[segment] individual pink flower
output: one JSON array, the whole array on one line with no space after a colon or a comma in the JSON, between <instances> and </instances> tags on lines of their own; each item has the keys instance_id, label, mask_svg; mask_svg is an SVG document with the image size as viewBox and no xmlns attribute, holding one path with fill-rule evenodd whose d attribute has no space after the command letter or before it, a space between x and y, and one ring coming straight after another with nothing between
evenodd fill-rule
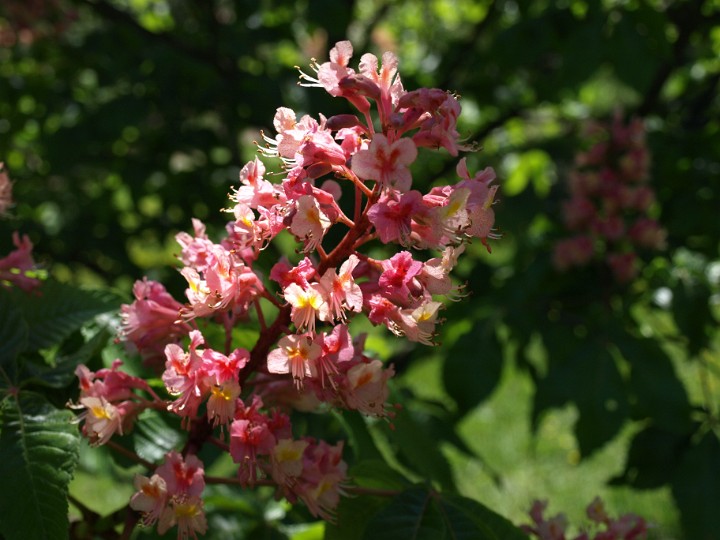
<instances>
[{"instance_id":1,"label":"individual pink flower","mask_svg":"<svg viewBox=\"0 0 720 540\"><path fill-rule=\"evenodd\" d=\"M338 274L334 268L328 269L322 277L319 282L320 287L324 293L323 296L327 305L328 317L331 320L339 320L343 322L347 320L345 313L346 310L357 312L361 311L363 303L362 291L355 281L352 274L359 261L356 255L352 254L341 266Z\"/></svg>"},{"instance_id":2,"label":"individual pink flower","mask_svg":"<svg viewBox=\"0 0 720 540\"><path fill-rule=\"evenodd\" d=\"M205 395L209 389L205 367L202 358L202 351L198 351L198 347L204 343L204 339L200 331L194 330L190 332L191 342L187 353L179 346L175 344L168 344L165 349L166 361L165 368L162 379L169 393L179 397L169 405L168 409L187 419L194 418Z\"/></svg>"},{"instance_id":3,"label":"individual pink flower","mask_svg":"<svg viewBox=\"0 0 720 540\"><path fill-rule=\"evenodd\" d=\"M331 225L331 221L326 214L322 212L316 199L310 195L303 195L297 201L296 210L292 218L290 225L290 231L297 237L303 240L305 244L305 252L314 251L321 242L324 235Z\"/></svg>"},{"instance_id":4,"label":"individual pink flower","mask_svg":"<svg viewBox=\"0 0 720 540\"><path fill-rule=\"evenodd\" d=\"M436 324L441 321L438 318L439 311L443 305L441 302L429 301L424 301L419 306L402 309L399 313L400 317L396 324L396 333L404 336L409 340L415 342L419 342L429 346L434 345L435 329Z\"/></svg>"},{"instance_id":5,"label":"individual pink flower","mask_svg":"<svg viewBox=\"0 0 720 540\"><path fill-rule=\"evenodd\" d=\"M184 457L179 453L175 451L170 451L165 457L164 463L156 469L156 473L165 480L168 492L172 496L199 496L205 488L204 472L204 466L201 460L196 456L191 454Z\"/></svg>"},{"instance_id":6,"label":"individual pink flower","mask_svg":"<svg viewBox=\"0 0 720 540\"><path fill-rule=\"evenodd\" d=\"M376 56L368 52L362 56L359 65L359 72L365 77L376 84L380 92L380 96L378 100L378 111L382 122L386 121L391 115L400 98L404 94L404 90L398 74L398 58L393 52L385 52L382 56L382 65L378 70L378 60Z\"/></svg>"},{"instance_id":7,"label":"individual pink flower","mask_svg":"<svg viewBox=\"0 0 720 540\"><path fill-rule=\"evenodd\" d=\"M396 254L389 259L379 262L382 266L383 270L379 280L380 289L385 297L403 306L407 306L410 299L418 293L419 283L414 279L419 275L423 268L423 264L421 262L414 260L410 252L403 251Z\"/></svg>"},{"instance_id":8,"label":"individual pink flower","mask_svg":"<svg viewBox=\"0 0 720 540\"><path fill-rule=\"evenodd\" d=\"M310 281L316 276L316 270L314 264L308 257L305 257L293 268L284 256L271 269L269 277L280 284L283 289L288 287L292 282L303 288L310 288Z\"/></svg>"},{"instance_id":9,"label":"individual pink flower","mask_svg":"<svg viewBox=\"0 0 720 540\"><path fill-rule=\"evenodd\" d=\"M123 434L122 426L123 420L123 415L120 409L108 401L103 397L85 397L80 399L80 405L88 409L78 418L86 420L83 426L83 433L90 441L92 445L102 445L108 442L111 437L116 433Z\"/></svg>"},{"instance_id":10,"label":"individual pink flower","mask_svg":"<svg viewBox=\"0 0 720 540\"><path fill-rule=\"evenodd\" d=\"M339 388L343 401L348 408L360 411L365 414L380 416L385 416L385 404L389 395L388 380L395 374L392 366L385 368L382 362L378 360L369 360L358 363L347 371L343 385Z\"/></svg>"},{"instance_id":11,"label":"individual pink flower","mask_svg":"<svg viewBox=\"0 0 720 540\"><path fill-rule=\"evenodd\" d=\"M349 61L353 53L353 48L350 41L339 41L330 51L330 61L319 65L315 62L310 66L317 74L317 79L301 71L300 76L302 86L314 86L323 88L334 97L343 97L347 99L359 110L367 113L371 107L365 95L367 88L358 88L357 80L354 70L348 67ZM350 81L350 85L344 84Z\"/></svg>"},{"instance_id":12,"label":"individual pink flower","mask_svg":"<svg viewBox=\"0 0 720 540\"><path fill-rule=\"evenodd\" d=\"M207 531L207 519L204 511L202 499L198 497L191 497L181 498L172 498L159 519L157 528L158 534L163 534L174 526L178 526L178 540L184 540L190 538L197 539L197 533L204 535Z\"/></svg>"},{"instance_id":13,"label":"individual pink flower","mask_svg":"<svg viewBox=\"0 0 720 540\"><path fill-rule=\"evenodd\" d=\"M270 424L270 419L259 411L263 401L256 395L252 399L251 403L248 407L241 401L239 401L235 416L230 428L230 442L229 451L234 462L239 464L238 477L245 484L253 484L256 480L259 466L258 457L269 455L275 446L276 438Z\"/></svg>"},{"instance_id":14,"label":"individual pink flower","mask_svg":"<svg viewBox=\"0 0 720 540\"><path fill-rule=\"evenodd\" d=\"M442 257L430 259L424 263L422 271L418 279L429 293L435 295L446 295L458 290L453 285L449 274L457 263L459 255L463 253L465 248L463 245L456 248L452 247L445 248Z\"/></svg>"},{"instance_id":15,"label":"individual pink flower","mask_svg":"<svg viewBox=\"0 0 720 540\"><path fill-rule=\"evenodd\" d=\"M417 149L413 141L407 138L401 138L391 143L384 134L375 134L367 150L361 150L353 157L351 168L359 177L365 180L374 180L384 187L403 192L409 191L412 182L412 177L408 166L417 158Z\"/></svg>"},{"instance_id":16,"label":"individual pink flower","mask_svg":"<svg viewBox=\"0 0 720 540\"><path fill-rule=\"evenodd\" d=\"M155 524L164 511L168 501L168 496L166 482L160 475L154 474L149 478L136 474L134 480L134 485L137 492L131 497L129 505L133 509L143 514L143 519L142 521L145 526L151 526Z\"/></svg>"},{"instance_id":17,"label":"individual pink flower","mask_svg":"<svg viewBox=\"0 0 720 540\"><path fill-rule=\"evenodd\" d=\"M257 157L252 161L246 163L240 171L239 178L242 185L238 188L230 195L230 199L240 204L244 204L253 209L260 207L271 207L275 205L284 203L284 198L282 192L273 184L264 179L265 167L263 163Z\"/></svg>"},{"instance_id":18,"label":"individual pink flower","mask_svg":"<svg viewBox=\"0 0 720 540\"><path fill-rule=\"evenodd\" d=\"M307 330L307 332L314 333L316 318L323 320L327 320L328 316L328 306L323 296L323 292L319 284L312 284L304 288L295 283L290 283L283 291L284 298L292 306L291 315L292 320L299 332Z\"/></svg>"},{"instance_id":19,"label":"individual pink flower","mask_svg":"<svg viewBox=\"0 0 720 540\"><path fill-rule=\"evenodd\" d=\"M315 377L317 373L315 363L322 351L321 346L313 341L308 335L299 335L291 334L279 339L278 347L269 353L267 359L267 367L269 372L279 374L290 373L299 387L305 377Z\"/></svg>"},{"instance_id":20,"label":"individual pink flower","mask_svg":"<svg viewBox=\"0 0 720 540\"><path fill-rule=\"evenodd\" d=\"M303 469L304 453L309 444L306 440L282 439L278 441L271 454L271 473L274 480L280 485L288 484L289 486L295 483L297 477L301 476Z\"/></svg>"}]
</instances>

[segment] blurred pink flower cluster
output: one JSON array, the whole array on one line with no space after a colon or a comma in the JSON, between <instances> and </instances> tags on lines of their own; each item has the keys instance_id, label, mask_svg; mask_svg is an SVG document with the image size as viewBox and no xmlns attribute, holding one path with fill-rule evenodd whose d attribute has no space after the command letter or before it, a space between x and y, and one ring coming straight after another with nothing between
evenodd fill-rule
<instances>
[{"instance_id":1,"label":"blurred pink flower cluster","mask_svg":"<svg viewBox=\"0 0 720 540\"><path fill-rule=\"evenodd\" d=\"M602 500L597 496L588 506L586 511L588 518L593 522L593 528L597 530L593 533L585 531L573 536L571 540L640 540L646 538L648 529L646 521L641 517L634 514L625 514L616 519L610 517L607 513ZM547 501L534 501L529 513L533 524L520 526L522 530L529 535L540 540L570 540L570 537L566 535L567 519L565 515L561 513L549 518L544 518L544 513L547 507Z\"/></svg>"},{"instance_id":2,"label":"blurred pink flower cluster","mask_svg":"<svg viewBox=\"0 0 720 540\"><path fill-rule=\"evenodd\" d=\"M12 237L14 245L16 249L0 259L0 287L17 287L27 292L35 289L42 283L34 273L37 266L32 255L33 245L28 236L20 234L14 230ZM6 216L9 208L13 205L12 190L12 183L5 168L4 163L0 162L0 217Z\"/></svg>"},{"instance_id":3,"label":"blurred pink flower cluster","mask_svg":"<svg viewBox=\"0 0 720 540\"><path fill-rule=\"evenodd\" d=\"M213 242L201 221L193 219L193 233L179 233L181 273L187 282L185 302L175 301L162 284L146 279L135 283L133 303L122 306L122 338L143 356L146 365L159 367L169 399L142 399L136 390L150 391L129 377L124 392L113 390L118 371L101 371L91 377L83 366L79 372L83 392L78 406L85 407L83 431L94 444L105 444L113 433L124 434L141 408L163 409L180 417L193 438L204 425L206 435L187 444L185 458L170 453L168 461L182 460L202 469L188 449L210 442L227 451L238 466L237 481L242 484L271 483L288 501L302 500L313 514L330 520L347 480L341 442L334 445L308 437L294 438L288 410L331 406L389 419L394 415L387 403L393 368L365 352L365 335L351 336L350 320L360 315L413 342L433 345L444 297L459 295L450 275L467 242L476 237L486 245L494 223L495 174L491 168L471 174L463 157L456 166L457 182L422 193L414 188L411 168L421 148L444 149L454 157L463 149L456 126L461 106L454 95L439 89L404 90L393 53L384 53L381 63L373 54L362 55L357 72L349 66L353 46L346 40L335 45L327 62L312 65L313 75L301 72L301 85L324 88L330 95L347 99L359 113L315 118L280 107L274 117L275 136L263 135L266 145L240 172L240 184L230 195L232 204L224 238ZM162 531L173 523L203 533L206 522L177 501L199 510L198 490L174 491L162 465L150 479L141 479L132 504ZM255 264L278 234L291 234L298 243L298 260L278 259L265 277ZM235 346L236 328L256 328L259 336L251 349ZM374 258L360 248L369 243L395 245L389 258ZM283 173L269 173L260 157L278 159ZM422 258L410 249L435 250L435 256ZM335 226L341 232L331 244L326 233ZM193 516L187 525L180 525L180 514ZM174 503L176 518L164 517Z\"/></svg>"},{"instance_id":4,"label":"blurred pink flower cluster","mask_svg":"<svg viewBox=\"0 0 720 540\"><path fill-rule=\"evenodd\" d=\"M553 259L555 267L562 271L586 265L598 257L603 259L618 282L625 283L633 279L638 271L637 249L652 250L664 249L666 233L656 220L649 217L648 211L656 199L653 189L648 185L650 157L645 140L645 129L641 120L635 118L626 125L618 113L610 124L592 123L586 130L586 136L592 143L588 150L577 155L575 167L569 175L570 198L563 203L563 218L566 227L573 235L555 244Z\"/></svg>"}]
</instances>

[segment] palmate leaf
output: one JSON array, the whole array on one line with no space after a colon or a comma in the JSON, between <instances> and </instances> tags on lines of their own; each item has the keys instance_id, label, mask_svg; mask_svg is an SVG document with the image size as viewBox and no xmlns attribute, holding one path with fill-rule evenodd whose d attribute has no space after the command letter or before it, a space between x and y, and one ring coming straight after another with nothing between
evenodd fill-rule
<instances>
[{"instance_id":1,"label":"palmate leaf","mask_svg":"<svg viewBox=\"0 0 720 540\"><path fill-rule=\"evenodd\" d=\"M399 538L410 540L527 540L525 534L504 518L475 501L454 495L444 495L424 487L414 487L401 493L387 506L368 522L363 538L367 540L395 540Z\"/></svg>"},{"instance_id":2,"label":"palmate leaf","mask_svg":"<svg viewBox=\"0 0 720 540\"><path fill-rule=\"evenodd\" d=\"M67 488L78 458L79 435L77 429L71 422L73 415L70 411L56 409L39 394L28 392L8 395L4 402L3 413L0 423L0 476L2 483L0 494L0 531L7 540L43 538L63 539L68 537L68 517Z\"/></svg>"},{"instance_id":3,"label":"palmate leaf","mask_svg":"<svg viewBox=\"0 0 720 540\"><path fill-rule=\"evenodd\" d=\"M69 285L49 280L44 282L38 294L27 295L19 291L14 291L15 299L20 307L28 327L28 336L25 350L34 351L49 347L59 343L95 316L119 309L122 299L108 291L82 289Z\"/></svg>"}]
</instances>

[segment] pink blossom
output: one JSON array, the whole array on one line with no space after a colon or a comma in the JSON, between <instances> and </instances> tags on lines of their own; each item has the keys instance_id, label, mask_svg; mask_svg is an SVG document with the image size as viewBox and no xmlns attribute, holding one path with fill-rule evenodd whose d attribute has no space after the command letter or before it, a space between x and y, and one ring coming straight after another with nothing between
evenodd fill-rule
<instances>
[{"instance_id":1,"label":"pink blossom","mask_svg":"<svg viewBox=\"0 0 720 540\"><path fill-rule=\"evenodd\" d=\"M457 156L460 148L458 144L458 134L456 125L461 109L460 105L455 97L445 91L438 89L421 88L404 94L398 101L397 110L402 112L402 132L419 127L420 129L413 135L412 139L418 147L438 148L443 147L453 156Z\"/></svg>"},{"instance_id":2,"label":"pink blossom","mask_svg":"<svg viewBox=\"0 0 720 540\"><path fill-rule=\"evenodd\" d=\"M305 244L305 252L314 251L321 242L324 235L331 225L331 222L327 215L320 210L317 200L312 195L303 195L297 200L296 211L291 221L290 230L295 236L303 240Z\"/></svg>"},{"instance_id":3,"label":"pink blossom","mask_svg":"<svg viewBox=\"0 0 720 540\"><path fill-rule=\"evenodd\" d=\"M313 377L317 376L315 363L322 351L321 346L313 341L308 335L299 335L291 334L280 339L277 348L270 352L267 357L267 367L269 372L279 374L290 373L298 386L302 385L303 377Z\"/></svg>"},{"instance_id":4,"label":"pink blossom","mask_svg":"<svg viewBox=\"0 0 720 540\"><path fill-rule=\"evenodd\" d=\"M290 283L283 291L284 298L292 305L291 316L292 320L298 330L302 331L306 330L312 334L315 329L315 324L316 318L327 321L329 312L328 307L323 295L323 291L319 284L312 284L305 288L295 283Z\"/></svg>"},{"instance_id":5,"label":"pink blossom","mask_svg":"<svg viewBox=\"0 0 720 540\"><path fill-rule=\"evenodd\" d=\"M258 410L262 407L262 400L255 394L249 406L239 400L235 415L235 419L232 423L230 429L230 453L234 462L240 464L238 471L239 478L244 483L253 484L257 478L258 456L269 455L276 444L276 438L274 431L284 438L287 434L282 430L272 429L270 419Z\"/></svg>"},{"instance_id":6,"label":"pink blossom","mask_svg":"<svg viewBox=\"0 0 720 540\"><path fill-rule=\"evenodd\" d=\"M169 405L168 409L183 417L193 418L197 415L197 411L205 395L209 390L205 368L202 358L202 353L196 349L205 342L200 331L194 330L190 332L191 343L187 354L182 348L175 344L168 344L165 348L165 354L167 359L162 379L169 393L179 397Z\"/></svg>"},{"instance_id":7,"label":"pink blossom","mask_svg":"<svg viewBox=\"0 0 720 540\"><path fill-rule=\"evenodd\" d=\"M362 308L363 300L361 288L355 282L352 274L359 261L356 255L353 254L341 265L339 275L334 268L328 269L322 277L319 282L320 287L324 293L323 297L327 305L328 315L328 319L335 320L346 321L345 310L360 312Z\"/></svg>"},{"instance_id":8,"label":"pink blossom","mask_svg":"<svg viewBox=\"0 0 720 540\"><path fill-rule=\"evenodd\" d=\"M185 498L172 498L160 517L157 528L158 534L163 534L172 527L177 525L178 529L178 540L184 540L191 537L197 539L196 532L204 535L207 531L207 520L204 511L202 500L198 497L189 497Z\"/></svg>"},{"instance_id":9,"label":"pink blossom","mask_svg":"<svg viewBox=\"0 0 720 540\"><path fill-rule=\"evenodd\" d=\"M271 269L269 277L280 284L283 289L287 288L292 282L303 288L310 288L310 281L316 276L316 269L311 259L305 257L293 268L284 256Z\"/></svg>"},{"instance_id":10,"label":"pink blossom","mask_svg":"<svg viewBox=\"0 0 720 540\"><path fill-rule=\"evenodd\" d=\"M392 366L385 368L380 360L370 360L360 362L349 369L345 375L344 382L340 389L343 401L348 408L360 411L365 414L380 416L386 415L384 409L389 393L387 382L395 374Z\"/></svg>"},{"instance_id":11,"label":"pink blossom","mask_svg":"<svg viewBox=\"0 0 720 540\"><path fill-rule=\"evenodd\" d=\"M383 295L387 298L398 303L403 306L407 305L411 297L415 295L418 291L419 284L413 279L423 270L423 264L413 259L411 254L405 250L396 254L391 258L380 262L384 271L379 280L379 284Z\"/></svg>"},{"instance_id":12,"label":"pink blossom","mask_svg":"<svg viewBox=\"0 0 720 540\"><path fill-rule=\"evenodd\" d=\"M94 445L104 445L116 433L123 434L122 426L123 416L122 410L109 402L103 397L84 397L80 399L80 405L87 409L85 413L78 418L86 420L83 426L83 433L90 441Z\"/></svg>"},{"instance_id":13,"label":"pink blossom","mask_svg":"<svg viewBox=\"0 0 720 540\"><path fill-rule=\"evenodd\" d=\"M17 231L14 231L12 237L16 249L0 260L0 286L5 286L14 285L27 292L34 290L41 285L41 281L37 278L32 276L31 272L36 266L32 256L33 245L28 236L24 235L21 238Z\"/></svg>"},{"instance_id":14,"label":"pink blossom","mask_svg":"<svg viewBox=\"0 0 720 540\"><path fill-rule=\"evenodd\" d=\"M335 509L338 505L343 483L347 477L347 465L342 459L343 441L332 447L324 441L316 441L312 439L306 439L309 443L304 453L303 471L297 485L293 489L298 496L303 500L312 514L327 520L332 520Z\"/></svg>"},{"instance_id":15,"label":"pink blossom","mask_svg":"<svg viewBox=\"0 0 720 540\"><path fill-rule=\"evenodd\" d=\"M409 190L412 183L412 177L408 166L417 158L417 149L412 140L405 138L399 139L391 143L384 134L376 134L372 139L368 149L359 151L352 159L352 170L361 178L367 180L375 180L385 188L394 189L401 192L405 192Z\"/></svg>"},{"instance_id":16,"label":"pink blossom","mask_svg":"<svg viewBox=\"0 0 720 540\"><path fill-rule=\"evenodd\" d=\"M146 526L152 526L161 516L168 502L168 496L166 482L159 474L153 474L149 479L143 475L136 474L134 480L134 485L137 492L131 497L129 505L133 509L143 514L143 524Z\"/></svg>"},{"instance_id":17,"label":"pink blossom","mask_svg":"<svg viewBox=\"0 0 720 540\"><path fill-rule=\"evenodd\" d=\"M261 206L266 207L271 207L277 204L284 204L284 198L282 192L273 184L264 179L265 167L263 163L256 157L254 161L246 163L240 171L239 178L242 185L233 193L230 195L230 199L240 204L244 204L251 208L255 209Z\"/></svg>"},{"instance_id":18,"label":"pink blossom","mask_svg":"<svg viewBox=\"0 0 720 540\"><path fill-rule=\"evenodd\" d=\"M190 326L180 320L180 314L183 306L172 297L161 283L145 278L134 283L133 292L135 299L131 304L122 304L121 309L122 324L120 334L123 339L129 341L147 358L161 357L165 345L178 340L190 331Z\"/></svg>"},{"instance_id":19,"label":"pink blossom","mask_svg":"<svg viewBox=\"0 0 720 540\"><path fill-rule=\"evenodd\" d=\"M204 466L201 460L197 456L190 454L184 458L181 454L175 451L170 451L165 457L164 463L156 469L156 474L164 478L169 496L185 496L196 497L200 495L204 489L205 485L204 474Z\"/></svg>"},{"instance_id":20,"label":"pink blossom","mask_svg":"<svg viewBox=\"0 0 720 540\"><path fill-rule=\"evenodd\" d=\"M393 191L386 191L380 198L376 204L372 206L368 212L368 218L375 228L382 242L388 243L397 241L403 245L409 244L412 228L412 221L422 219L427 216L427 211L424 205L422 195L417 191L413 190L400 194Z\"/></svg>"}]
</instances>

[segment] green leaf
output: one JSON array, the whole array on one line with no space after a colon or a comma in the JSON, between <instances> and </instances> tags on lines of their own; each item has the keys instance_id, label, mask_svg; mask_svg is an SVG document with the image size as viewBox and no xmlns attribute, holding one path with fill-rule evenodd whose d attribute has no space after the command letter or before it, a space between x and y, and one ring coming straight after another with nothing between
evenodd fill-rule
<instances>
[{"instance_id":1,"label":"green leaf","mask_svg":"<svg viewBox=\"0 0 720 540\"><path fill-rule=\"evenodd\" d=\"M444 489L454 489L454 482L452 472L446 458L440 450L438 443L422 426L408 408L405 407L397 412L393 420L394 429L386 436L397 445L396 450L398 456L403 463L411 467L423 477L436 482Z\"/></svg>"},{"instance_id":2,"label":"green leaf","mask_svg":"<svg viewBox=\"0 0 720 540\"><path fill-rule=\"evenodd\" d=\"M633 407L634 416L638 419L652 418L653 424L683 434L689 429L691 422L690 417L691 409L684 386L675 373L671 360L657 343L651 339L635 338L625 335L616 342L622 354L631 366L630 390L635 400Z\"/></svg>"},{"instance_id":3,"label":"green leaf","mask_svg":"<svg viewBox=\"0 0 720 540\"><path fill-rule=\"evenodd\" d=\"M485 323L478 323L472 329L457 340L449 350L444 362L443 377L443 382L448 394L457 402L461 412L465 413L471 410L489 396L498 384L501 376L503 363L503 352L494 330L491 326Z\"/></svg>"},{"instance_id":4,"label":"green leaf","mask_svg":"<svg viewBox=\"0 0 720 540\"><path fill-rule=\"evenodd\" d=\"M676 473L672 486L672 491L681 513L681 522L686 538L700 540L715 540L720 539L720 515L717 505L720 500L720 443L714 432L708 432L697 445L689 450L685 455Z\"/></svg>"},{"instance_id":5,"label":"green leaf","mask_svg":"<svg viewBox=\"0 0 720 540\"><path fill-rule=\"evenodd\" d=\"M22 312L18 309L16 304L8 293L0 288L0 368L5 369L9 376L14 376L15 367L14 363L18 355L26 346L28 331L27 325L22 316Z\"/></svg>"},{"instance_id":6,"label":"green leaf","mask_svg":"<svg viewBox=\"0 0 720 540\"><path fill-rule=\"evenodd\" d=\"M174 449L178 449L184 439L180 431L172 427L165 421L166 417L151 409L146 409L139 417L131 436L134 451L142 458L151 462L159 462L163 460L166 453Z\"/></svg>"},{"instance_id":7,"label":"green leaf","mask_svg":"<svg viewBox=\"0 0 720 540\"><path fill-rule=\"evenodd\" d=\"M569 402L575 403L579 412L579 417L575 427L575 432L582 455L586 456L613 438L620 430L628 415L629 407L624 382L611 355L602 343L590 341L579 347L572 347L568 350L553 348L555 356L550 356L550 367L546 377L539 380L534 402L533 418L536 425L540 413L551 407L561 406Z\"/></svg>"},{"instance_id":8,"label":"green leaf","mask_svg":"<svg viewBox=\"0 0 720 540\"><path fill-rule=\"evenodd\" d=\"M47 538L60 539L68 537L68 517L67 489L78 458L79 435L77 428L70 422L74 417L70 411L56 409L38 394L22 392L5 400L0 435L0 477L3 483L0 493L0 530L7 540L35 538Z\"/></svg>"},{"instance_id":9,"label":"green leaf","mask_svg":"<svg viewBox=\"0 0 720 540\"><path fill-rule=\"evenodd\" d=\"M690 434L680 435L654 426L650 426L635 435L628 451L626 467L622 474L611 481L612 485L628 485L636 489L655 489L670 483L690 442Z\"/></svg>"},{"instance_id":10,"label":"green leaf","mask_svg":"<svg viewBox=\"0 0 720 540\"><path fill-rule=\"evenodd\" d=\"M25 350L33 351L43 349L59 343L94 317L98 315L119 309L122 299L108 291L98 290L86 290L50 280L44 282L42 287L37 295L25 295L20 303L29 331L27 344ZM20 293L15 293L16 300Z\"/></svg>"},{"instance_id":11,"label":"green leaf","mask_svg":"<svg viewBox=\"0 0 720 540\"><path fill-rule=\"evenodd\" d=\"M390 499L386 497L362 495L364 496L342 497L338 506L335 522L326 524L324 540L362 540L368 523L379 511L390 503Z\"/></svg>"},{"instance_id":12,"label":"green leaf","mask_svg":"<svg viewBox=\"0 0 720 540\"><path fill-rule=\"evenodd\" d=\"M356 411L343 411L333 415L341 424L347 433L350 446L353 450L356 460L369 459L380 459L382 456L374 442L366 424L364 417Z\"/></svg>"},{"instance_id":13,"label":"green leaf","mask_svg":"<svg viewBox=\"0 0 720 540\"><path fill-rule=\"evenodd\" d=\"M709 335L708 328L714 326L714 319L711 312L709 302L711 292L707 284L694 276L690 275L678 280L677 286L673 290L672 308L675 321L679 329L688 341L688 346L691 356L695 356L708 345Z\"/></svg>"},{"instance_id":14,"label":"green leaf","mask_svg":"<svg viewBox=\"0 0 720 540\"><path fill-rule=\"evenodd\" d=\"M25 371L21 374L23 382L29 382L51 388L64 388L76 381L75 368L82 363L87 364L94 356L98 355L108 342L112 335L108 328L103 328L81 347L72 353L59 356L55 359L56 365L52 367L31 362L27 362L23 367Z\"/></svg>"},{"instance_id":15,"label":"green leaf","mask_svg":"<svg viewBox=\"0 0 720 540\"><path fill-rule=\"evenodd\" d=\"M442 539L463 540L523 540L527 537L508 521L479 503L459 496L446 496L422 487L414 487L398 495L368 523L363 538L367 540L395 540L399 538L410 540L438 540Z\"/></svg>"}]
</instances>

